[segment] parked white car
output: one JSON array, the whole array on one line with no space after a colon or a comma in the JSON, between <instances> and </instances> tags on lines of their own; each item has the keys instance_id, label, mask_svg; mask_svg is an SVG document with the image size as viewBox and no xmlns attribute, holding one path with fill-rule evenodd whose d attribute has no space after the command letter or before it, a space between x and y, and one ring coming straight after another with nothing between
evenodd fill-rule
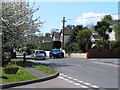
<instances>
[{"instance_id":1,"label":"parked white car","mask_svg":"<svg viewBox=\"0 0 120 90\"><path fill-rule=\"evenodd\" d=\"M43 50L35 50L32 56L33 61L34 60L37 59L41 59L45 60L46 58L46 52Z\"/></svg>"}]
</instances>

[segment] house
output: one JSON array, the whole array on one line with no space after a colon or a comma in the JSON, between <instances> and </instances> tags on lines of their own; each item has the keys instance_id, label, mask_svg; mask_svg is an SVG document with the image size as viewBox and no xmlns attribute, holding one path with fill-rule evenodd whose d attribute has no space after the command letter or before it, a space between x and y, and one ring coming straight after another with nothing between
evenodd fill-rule
<instances>
[{"instance_id":1,"label":"house","mask_svg":"<svg viewBox=\"0 0 120 90\"><path fill-rule=\"evenodd\" d=\"M54 32L52 35L52 40L55 41L60 41L60 33L58 32Z\"/></svg>"},{"instance_id":2,"label":"house","mask_svg":"<svg viewBox=\"0 0 120 90\"><path fill-rule=\"evenodd\" d=\"M53 41L51 37L44 36L43 39L42 43L48 42L52 42Z\"/></svg>"},{"instance_id":3,"label":"house","mask_svg":"<svg viewBox=\"0 0 120 90\"><path fill-rule=\"evenodd\" d=\"M96 34L92 34L94 35L91 35L90 39L92 43L93 42L96 40L102 40L102 36Z\"/></svg>"},{"instance_id":4,"label":"house","mask_svg":"<svg viewBox=\"0 0 120 90\"><path fill-rule=\"evenodd\" d=\"M70 37L71 32L72 34L72 30L64 30L64 46ZM63 30L61 30L60 35L60 40L62 44L63 42Z\"/></svg>"},{"instance_id":5,"label":"house","mask_svg":"<svg viewBox=\"0 0 120 90\"><path fill-rule=\"evenodd\" d=\"M115 36L115 31L111 31L113 32L109 33L109 39L107 40L112 41L116 41Z\"/></svg>"}]
</instances>

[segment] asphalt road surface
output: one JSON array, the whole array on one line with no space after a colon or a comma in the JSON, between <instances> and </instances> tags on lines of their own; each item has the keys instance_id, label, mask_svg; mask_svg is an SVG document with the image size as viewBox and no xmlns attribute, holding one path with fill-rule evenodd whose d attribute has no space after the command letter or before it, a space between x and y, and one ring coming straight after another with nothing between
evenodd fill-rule
<instances>
[{"instance_id":1,"label":"asphalt road surface","mask_svg":"<svg viewBox=\"0 0 120 90\"><path fill-rule=\"evenodd\" d=\"M60 72L60 74L57 78L43 82L31 84L17 87L18 88L118 88L118 75L120 75L120 73L118 71L118 65L114 64L114 63L106 63L105 59L101 59L101 61L97 59L74 59L70 58L58 59L51 59L47 58L46 60L28 60L30 61L44 65L51 67L55 69ZM112 59L110 61L117 62L118 62L118 59ZM109 60L109 59L106 60L109 62Z\"/></svg>"}]
</instances>

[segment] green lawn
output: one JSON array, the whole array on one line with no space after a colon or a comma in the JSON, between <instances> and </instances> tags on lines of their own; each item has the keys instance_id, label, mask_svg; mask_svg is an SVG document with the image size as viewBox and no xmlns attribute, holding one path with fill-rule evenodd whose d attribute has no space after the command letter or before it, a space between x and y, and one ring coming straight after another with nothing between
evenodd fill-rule
<instances>
[{"instance_id":1,"label":"green lawn","mask_svg":"<svg viewBox=\"0 0 120 90\"><path fill-rule=\"evenodd\" d=\"M0 76L1 77L0 80L0 84L4 84L14 82L22 81L31 80L39 78L38 77L29 72L24 69L25 68L20 67L19 72L18 70L17 74L5 74L2 70L2 67L0 67L0 71L2 71L2 73L3 74L0 74L1 75L3 76Z\"/></svg>"},{"instance_id":2,"label":"green lawn","mask_svg":"<svg viewBox=\"0 0 120 90\"><path fill-rule=\"evenodd\" d=\"M25 70L26 67L32 67L36 68L36 69L41 71L49 75L54 74L57 72L57 71L49 67L45 67L47 66L37 64L27 61L25 63L21 62L24 60L20 59L16 59L12 60L17 62L16 63L20 68L18 72L16 73L18 74L5 74L2 69L2 67L0 67L0 84L4 84L14 82L22 81L31 80L39 78L39 77L36 76L32 74L32 73Z\"/></svg>"},{"instance_id":3,"label":"green lawn","mask_svg":"<svg viewBox=\"0 0 120 90\"><path fill-rule=\"evenodd\" d=\"M37 65L39 66L34 66L36 69L41 71L49 75L51 74L55 74L57 71L49 67L48 67L41 65Z\"/></svg>"},{"instance_id":4,"label":"green lawn","mask_svg":"<svg viewBox=\"0 0 120 90\"><path fill-rule=\"evenodd\" d=\"M49 75L51 74L55 74L57 71L49 67L47 67L43 65L37 64L27 61L24 63L24 66L31 67L37 68L36 69L41 71ZM21 66L22 64L23 66L22 61L24 60L20 59L16 59L16 61L22 62L18 64Z\"/></svg>"}]
</instances>

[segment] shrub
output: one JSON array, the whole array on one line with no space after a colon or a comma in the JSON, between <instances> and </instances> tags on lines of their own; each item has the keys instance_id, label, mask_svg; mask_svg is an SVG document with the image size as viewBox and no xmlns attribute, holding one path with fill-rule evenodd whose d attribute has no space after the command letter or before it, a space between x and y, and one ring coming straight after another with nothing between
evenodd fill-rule
<instances>
[{"instance_id":1,"label":"shrub","mask_svg":"<svg viewBox=\"0 0 120 90\"><path fill-rule=\"evenodd\" d=\"M116 49L116 48L120 48L120 42L116 41L113 41L109 42L113 45L111 46Z\"/></svg>"},{"instance_id":2,"label":"shrub","mask_svg":"<svg viewBox=\"0 0 120 90\"><path fill-rule=\"evenodd\" d=\"M61 47L61 41L53 41L53 48L57 48L60 49Z\"/></svg>"},{"instance_id":3,"label":"shrub","mask_svg":"<svg viewBox=\"0 0 120 90\"><path fill-rule=\"evenodd\" d=\"M44 42L46 43L41 43L38 49L43 50L51 50L53 47L53 42Z\"/></svg>"}]
</instances>

